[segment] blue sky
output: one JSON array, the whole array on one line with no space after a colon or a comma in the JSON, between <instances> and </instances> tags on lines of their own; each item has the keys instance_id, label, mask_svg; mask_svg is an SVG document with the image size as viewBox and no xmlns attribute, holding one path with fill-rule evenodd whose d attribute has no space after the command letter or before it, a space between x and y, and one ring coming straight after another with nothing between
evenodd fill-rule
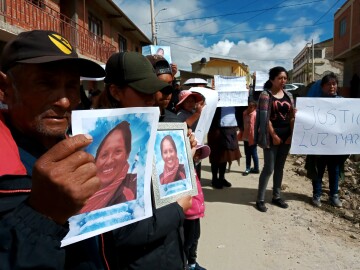
<instances>
[{"instance_id":1,"label":"blue sky","mask_svg":"<svg viewBox=\"0 0 360 270\"><path fill-rule=\"evenodd\" d=\"M191 63L199 60L204 56L207 60L212 57L235 59L248 65L251 71L266 71L274 66L281 65L288 69L292 69L292 59L312 40L317 43L333 37L333 22L335 13L347 0L296 0L292 1L276 0L176 0L164 1L154 0L157 25L158 45L171 46L172 61L178 65L179 69L191 70ZM118 5L137 26L151 39L150 10L150 0L114 0Z\"/></svg>"}]
</instances>

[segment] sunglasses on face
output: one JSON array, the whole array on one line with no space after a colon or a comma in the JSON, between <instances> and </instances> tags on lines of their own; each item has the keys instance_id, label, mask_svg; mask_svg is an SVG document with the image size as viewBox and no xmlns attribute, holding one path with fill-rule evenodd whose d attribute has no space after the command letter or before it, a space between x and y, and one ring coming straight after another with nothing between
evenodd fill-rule
<instances>
[{"instance_id":1,"label":"sunglasses on face","mask_svg":"<svg viewBox=\"0 0 360 270\"><path fill-rule=\"evenodd\" d=\"M173 93L173 86L171 85L168 86L160 90L161 93L165 95L168 95Z\"/></svg>"}]
</instances>

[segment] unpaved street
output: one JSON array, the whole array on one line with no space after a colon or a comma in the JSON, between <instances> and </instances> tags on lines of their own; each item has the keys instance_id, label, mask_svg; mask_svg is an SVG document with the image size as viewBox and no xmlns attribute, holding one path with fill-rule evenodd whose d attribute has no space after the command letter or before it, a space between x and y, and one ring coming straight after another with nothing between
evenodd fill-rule
<instances>
[{"instance_id":1,"label":"unpaved street","mask_svg":"<svg viewBox=\"0 0 360 270\"><path fill-rule=\"evenodd\" d=\"M290 205L288 209L282 209L267 203L268 211L264 214L255 209L255 200L259 175L251 174L247 176L241 176L245 166L245 158L242 156L240 167L236 162L232 164L231 172L226 174L226 179L232 183L234 187L221 190L212 189L210 167L207 159L202 162L202 181L206 204L206 211L205 216L201 221L201 235L198 252L198 262L208 270L259 269L272 269L276 270L291 269L360 269L360 233L359 224L355 224L321 209L316 209L309 203L312 192L311 181L294 173L294 165L288 160L284 174L284 183L288 186L282 195ZM266 200L271 201L272 180L270 178ZM263 163L262 156L262 150L258 148L261 167ZM241 151L243 154L243 148L241 144Z\"/></svg>"}]
</instances>

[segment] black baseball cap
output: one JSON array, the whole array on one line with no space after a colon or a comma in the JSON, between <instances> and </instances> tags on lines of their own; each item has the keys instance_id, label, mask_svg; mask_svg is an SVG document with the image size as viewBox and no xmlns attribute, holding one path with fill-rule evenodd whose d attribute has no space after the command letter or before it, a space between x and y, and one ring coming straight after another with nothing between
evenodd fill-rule
<instances>
[{"instance_id":1,"label":"black baseball cap","mask_svg":"<svg viewBox=\"0 0 360 270\"><path fill-rule=\"evenodd\" d=\"M114 84L120 86L125 84L131 87L137 91L147 94L153 94L167 87L172 87L168 84L158 79L154 69L152 65L146 57L139 53L135 52L122 52L113 54L108 60L105 67L106 75L104 82L108 84Z\"/></svg>"},{"instance_id":2,"label":"black baseball cap","mask_svg":"<svg viewBox=\"0 0 360 270\"><path fill-rule=\"evenodd\" d=\"M154 54L156 55L147 55L146 57L150 62L155 70L156 75L167 74L173 75L172 74L172 72L170 64L168 62L163 56Z\"/></svg>"},{"instance_id":3,"label":"black baseball cap","mask_svg":"<svg viewBox=\"0 0 360 270\"><path fill-rule=\"evenodd\" d=\"M1 71L6 73L12 67L19 63L36 64L47 63L59 61L66 61L74 65L78 65L80 74L80 76L94 78L105 77L105 70L98 64L90 60L78 57L75 48L63 37L57 32L45 30L34 30L20 33L17 37L7 43L4 48L0 60L0 65Z\"/></svg>"}]
</instances>

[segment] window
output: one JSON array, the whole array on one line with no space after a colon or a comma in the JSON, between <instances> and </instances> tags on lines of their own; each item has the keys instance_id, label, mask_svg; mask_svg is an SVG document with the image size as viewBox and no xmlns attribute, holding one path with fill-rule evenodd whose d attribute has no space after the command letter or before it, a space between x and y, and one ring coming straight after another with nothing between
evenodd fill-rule
<instances>
[{"instance_id":1,"label":"window","mask_svg":"<svg viewBox=\"0 0 360 270\"><path fill-rule=\"evenodd\" d=\"M346 18L343 18L340 22L340 27L339 31L340 37L345 35L346 33Z\"/></svg>"},{"instance_id":2,"label":"window","mask_svg":"<svg viewBox=\"0 0 360 270\"><path fill-rule=\"evenodd\" d=\"M103 33L102 28L102 21L93 15L94 14L89 13L88 20L89 31L95 35L101 37L102 37Z\"/></svg>"},{"instance_id":3,"label":"window","mask_svg":"<svg viewBox=\"0 0 360 270\"><path fill-rule=\"evenodd\" d=\"M123 52L127 51L127 42L126 38L122 37L124 36L119 35L118 37L119 51L119 52Z\"/></svg>"},{"instance_id":4,"label":"window","mask_svg":"<svg viewBox=\"0 0 360 270\"><path fill-rule=\"evenodd\" d=\"M44 0L31 0L27 1L35 5L36 6L37 6L43 9L45 8Z\"/></svg>"},{"instance_id":5,"label":"window","mask_svg":"<svg viewBox=\"0 0 360 270\"><path fill-rule=\"evenodd\" d=\"M314 52L314 58L322 58L322 50L320 49L315 49Z\"/></svg>"}]
</instances>

